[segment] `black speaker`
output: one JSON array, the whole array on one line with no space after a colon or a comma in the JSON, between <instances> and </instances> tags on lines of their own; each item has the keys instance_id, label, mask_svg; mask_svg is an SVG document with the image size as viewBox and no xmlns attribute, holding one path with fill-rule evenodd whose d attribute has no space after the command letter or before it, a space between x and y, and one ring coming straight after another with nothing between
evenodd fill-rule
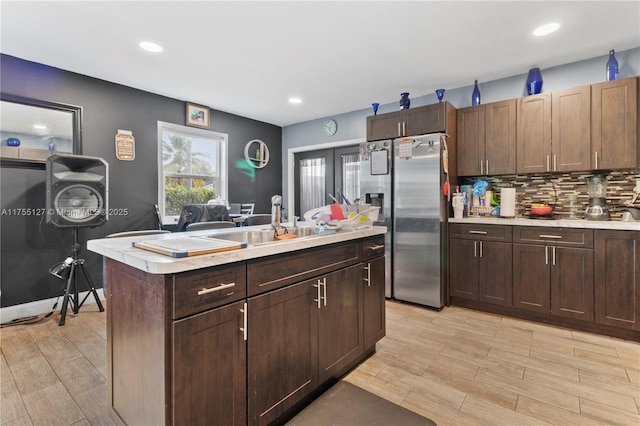
<instances>
[{"instance_id":1,"label":"black speaker","mask_svg":"<svg viewBox=\"0 0 640 426\"><path fill-rule=\"evenodd\" d=\"M104 224L108 219L108 165L103 158L74 155L52 155L46 161L46 222L58 227L94 227Z\"/></svg>"}]
</instances>

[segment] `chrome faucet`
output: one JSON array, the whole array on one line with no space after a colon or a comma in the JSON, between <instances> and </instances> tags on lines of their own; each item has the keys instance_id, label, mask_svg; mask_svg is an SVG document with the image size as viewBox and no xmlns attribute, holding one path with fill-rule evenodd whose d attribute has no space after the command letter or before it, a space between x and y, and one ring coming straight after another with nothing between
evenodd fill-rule
<instances>
[{"instance_id":1,"label":"chrome faucet","mask_svg":"<svg viewBox=\"0 0 640 426\"><path fill-rule=\"evenodd\" d=\"M271 199L272 204L271 219L271 226L275 229L276 235L280 235L282 233L286 232L281 225L281 211L282 197L279 195L274 195Z\"/></svg>"}]
</instances>

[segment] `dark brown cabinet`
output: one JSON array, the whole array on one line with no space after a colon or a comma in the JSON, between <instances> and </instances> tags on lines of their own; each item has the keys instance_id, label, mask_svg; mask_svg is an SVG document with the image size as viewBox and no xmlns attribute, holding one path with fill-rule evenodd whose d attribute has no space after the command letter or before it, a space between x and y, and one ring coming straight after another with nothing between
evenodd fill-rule
<instances>
[{"instance_id":1,"label":"dark brown cabinet","mask_svg":"<svg viewBox=\"0 0 640 426\"><path fill-rule=\"evenodd\" d=\"M640 330L640 232L633 231L596 230L595 255L595 323L633 330Z\"/></svg>"},{"instance_id":2,"label":"dark brown cabinet","mask_svg":"<svg viewBox=\"0 0 640 426\"><path fill-rule=\"evenodd\" d=\"M363 265L363 313L364 311L363 324L364 350L374 348L377 341L384 337L386 329L385 324L385 253L385 236L381 235L363 240L363 257L364 261Z\"/></svg>"},{"instance_id":3,"label":"dark brown cabinet","mask_svg":"<svg viewBox=\"0 0 640 426\"><path fill-rule=\"evenodd\" d=\"M623 79L597 84L591 86L591 137L592 169L629 169L638 167L640 163L640 151L638 147L639 122L638 115L638 77Z\"/></svg>"},{"instance_id":4,"label":"dark brown cabinet","mask_svg":"<svg viewBox=\"0 0 640 426\"><path fill-rule=\"evenodd\" d=\"M551 94L540 94L519 98L517 102L517 135L516 139L517 161L517 173L521 174L530 173L542 173L551 171L550 166L552 141L551 126Z\"/></svg>"},{"instance_id":5,"label":"dark brown cabinet","mask_svg":"<svg viewBox=\"0 0 640 426\"><path fill-rule=\"evenodd\" d=\"M567 172L572 171L582 171L591 169L591 149L591 86L582 86L552 93L552 158L551 171Z\"/></svg>"},{"instance_id":6,"label":"dark brown cabinet","mask_svg":"<svg viewBox=\"0 0 640 426\"><path fill-rule=\"evenodd\" d=\"M449 112L455 109L447 102L441 102L441 103L400 110L396 112L386 113L367 117L367 141L373 141L408 136L412 136L431 133L442 132L447 130Z\"/></svg>"},{"instance_id":7,"label":"dark brown cabinet","mask_svg":"<svg viewBox=\"0 0 640 426\"><path fill-rule=\"evenodd\" d=\"M516 170L516 99L465 108L457 110L457 130L458 134L457 161L458 175L464 176L515 174Z\"/></svg>"},{"instance_id":8,"label":"dark brown cabinet","mask_svg":"<svg viewBox=\"0 0 640 426\"><path fill-rule=\"evenodd\" d=\"M532 227L514 227L513 262L513 307L521 309L589 321L593 321L593 230Z\"/></svg>"},{"instance_id":9,"label":"dark brown cabinet","mask_svg":"<svg viewBox=\"0 0 640 426\"><path fill-rule=\"evenodd\" d=\"M249 327L247 369L248 402L249 424L268 424L276 419L315 389L318 384L317 314L313 308L316 295L315 281L306 281L251 298L248 302L248 323Z\"/></svg>"},{"instance_id":10,"label":"dark brown cabinet","mask_svg":"<svg viewBox=\"0 0 640 426\"><path fill-rule=\"evenodd\" d=\"M507 226L460 224L451 224L450 235L449 293L452 298L456 297L466 299L507 306L511 306L512 300L512 293L511 274L512 268L511 237L511 227Z\"/></svg>"},{"instance_id":11,"label":"dark brown cabinet","mask_svg":"<svg viewBox=\"0 0 640 426\"><path fill-rule=\"evenodd\" d=\"M233 304L177 321L173 325L173 348L172 352L173 366L171 370L173 387L171 398L173 409L173 425L184 425L209 424L213 418L220 424L231 425L246 425L246 359L247 349L243 335L245 302L238 302Z\"/></svg>"}]
</instances>

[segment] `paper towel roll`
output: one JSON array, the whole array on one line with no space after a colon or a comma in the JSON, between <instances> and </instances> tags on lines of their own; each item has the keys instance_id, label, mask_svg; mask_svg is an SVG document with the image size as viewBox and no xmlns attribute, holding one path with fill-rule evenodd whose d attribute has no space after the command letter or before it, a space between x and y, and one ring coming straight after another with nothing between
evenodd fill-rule
<instances>
[{"instance_id":1,"label":"paper towel roll","mask_svg":"<svg viewBox=\"0 0 640 426\"><path fill-rule=\"evenodd\" d=\"M505 217L515 217L516 188L501 188L500 203L500 216Z\"/></svg>"}]
</instances>

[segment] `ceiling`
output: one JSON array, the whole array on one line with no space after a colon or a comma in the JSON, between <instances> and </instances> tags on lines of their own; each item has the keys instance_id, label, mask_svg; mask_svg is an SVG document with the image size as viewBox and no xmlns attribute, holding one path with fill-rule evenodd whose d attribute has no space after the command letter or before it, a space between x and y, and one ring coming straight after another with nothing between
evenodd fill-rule
<instances>
[{"instance_id":1,"label":"ceiling","mask_svg":"<svg viewBox=\"0 0 640 426\"><path fill-rule=\"evenodd\" d=\"M612 47L619 51L640 46L640 1L409 1L297 2L248 1L105 1L4 1L0 1L0 48L3 53L281 126L366 108L373 102L384 104L398 101L400 92L408 91L414 97L433 93L436 88L449 89L524 73L533 65L545 68L607 54ZM533 28L551 21L560 22L560 29L547 37L533 37ZM165 51L154 54L140 50L137 44L145 39L162 45ZM292 95L304 99L300 105L287 103Z\"/></svg>"}]
</instances>

